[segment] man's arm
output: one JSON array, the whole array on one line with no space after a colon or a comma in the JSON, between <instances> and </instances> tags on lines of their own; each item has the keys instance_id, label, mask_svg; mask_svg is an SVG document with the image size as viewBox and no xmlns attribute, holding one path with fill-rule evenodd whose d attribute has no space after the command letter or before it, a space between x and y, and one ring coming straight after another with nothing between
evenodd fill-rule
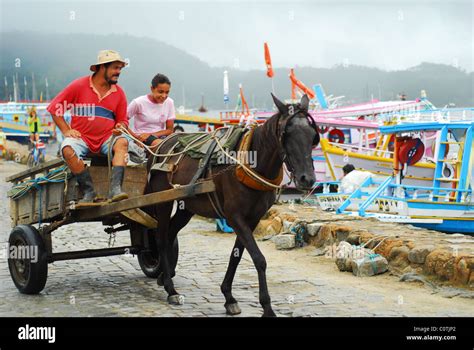
<instances>
[{"instance_id":1,"label":"man's arm","mask_svg":"<svg viewBox=\"0 0 474 350\"><path fill-rule=\"evenodd\" d=\"M81 134L80 132L71 128L69 124L67 124L63 117L67 110L70 109L75 100L76 95L76 82L78 81L74 81L70 84L53 99L50 104L47 108L47 110L51 115L53 120L56 125L60 130L65 137L69 137L80 138Z\"/></svg>"}]
</instances>

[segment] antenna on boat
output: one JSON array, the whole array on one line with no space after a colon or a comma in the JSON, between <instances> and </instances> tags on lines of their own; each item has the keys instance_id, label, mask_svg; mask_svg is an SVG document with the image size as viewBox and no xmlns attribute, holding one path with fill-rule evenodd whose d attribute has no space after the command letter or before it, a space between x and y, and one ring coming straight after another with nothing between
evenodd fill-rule
<instances>
[{"instance_id":1,"label":"antenna on boat","mask_svg":"<svg viewBox=\"0 0 474 350\"><path fill-rule=\"evenodd\" d=\"M49 86L47 76L45 79L46 95L46 101L49 101L50 99L49 90Z\"/></svg>"},{"instance_id":2,"label":"antenna on boat","mask_svg":"<svg viewBox=\"0 0 474 350\"><path fill-rule=\"evenodd\" d=\"M24 76L24 87L25 91L24 95L24 99L27 103L29 100L29 98L28 89L26 76Z\"/></svg>"},{"instance_id":3,"label":"antenna on boat","mask_svg":"<svg viewBox=\"0 0 474 350\"><path fill-rule=\"evenodd\" d=\"M5 101L8 101L9 100L8 87L8 83L7 78L8 77L4 76L4 87L5 97Z\"/></svg>"},{"instance_id":4,"label":"antenna on boat","mask_svg":"<svg viewBox=\"0 0 474 350\"><path fill-rule=\"evenodd\" d=\"M33 101L37 101L38 99L36 86L34 73L32 73L32 99Z\"/></svg>"}]
</instances>

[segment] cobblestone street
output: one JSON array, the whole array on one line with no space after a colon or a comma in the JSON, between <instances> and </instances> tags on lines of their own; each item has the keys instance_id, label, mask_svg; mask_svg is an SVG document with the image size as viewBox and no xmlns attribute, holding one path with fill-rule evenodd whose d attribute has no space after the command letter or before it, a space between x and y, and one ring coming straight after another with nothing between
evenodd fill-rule
<instances>
[{"instance_id":1,"label":"cobblestone street","mask_svg":"<svg viewBox=\"0 0 474 350\"><path fill-rule=\"evenodd\" d=\"M23 166L0 161L0 240L2 251L0 262L0 316L141 316L206 317L225 316L224 301L220 288L234 241L234 234L215 233L215 223L195 217L179 235L180 253L176 276L174 281L177 291L185 297L183 305L172 306L167 303L165 290L157 285L156 280L145 277L138 264L136 256L118 256L56 262L49 265L48 280L43 292L37 296L23 295L18 292L9 275L5 249L11 227L9 215L9 201L6 194L11 185L4 180L7 175L23 170ZM358 278L349 273L339 272L333 261L322 256L314 256L314 247L307 247L289 251L276 250L272 241L257 242L267 260L267 275L272 304L277 316L414 316L474 316L474 303L472 299L456 297L448 298L417 282L399 282L397 277L388 273L374 277ZM53 233L53 248L55 252L108 247L109 237L99 223L81 223L63 227ZM258 299L258 284L257 275L249 255L245 253L236 275L233 291L243 313L237 317L260 316L262 312ZM115 246L129 245L129 237L126 231L117 234Z\"/></svg>"}]
</instances>

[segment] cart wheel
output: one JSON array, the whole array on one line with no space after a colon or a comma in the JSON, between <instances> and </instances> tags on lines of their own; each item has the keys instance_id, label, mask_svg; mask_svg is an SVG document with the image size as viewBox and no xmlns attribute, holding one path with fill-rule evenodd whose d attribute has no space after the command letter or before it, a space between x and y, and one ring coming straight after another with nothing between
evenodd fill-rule
<instances>
[{"instance_id":1,"label":"cart wheel","mask_svg":"<svg viewBox=\"0 0 474 350\"><path fill-rule=\"evenodd\" d=\"M142 251L137 254L139 264L144 274L148 277L153 278L157 278L161 273L160 258L156 252ZM169 257L172 275L173 278L175 274L175 269L177 264L179 252L179 248L178 239L176 238L173 244L173 248Z\"/></svg>"},{"instance_id":2,"label":"cart wheel","mask_svg":"<svg viewBox=\"0 0 474 350\"><path fill-rule=\"evenodd\" d=\"M47 256L43 241L38 231L35 227L28 225L18 225L12 231L9 238L9 252L8 263L10 274L15 285L20 292L24 294L37 294L42 291L46 283L48 270Z\"/></svg>"}]
</instances>

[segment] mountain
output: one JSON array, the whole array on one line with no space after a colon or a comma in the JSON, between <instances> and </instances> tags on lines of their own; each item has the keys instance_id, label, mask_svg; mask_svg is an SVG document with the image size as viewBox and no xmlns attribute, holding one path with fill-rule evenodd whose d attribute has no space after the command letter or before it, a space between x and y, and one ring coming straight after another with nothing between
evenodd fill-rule
<instances>
[{"instance_id":1,"label":"mountain","mask_svg":"<svg viewBox=\"0 0 474 350\"><path fill-rule=\"evenodd\" d=\"M171 96L179 107L183 102L183 86L185 91L186 107L197 109L201 103L201 94L205 96L205 107L216 109L224 109L222 80L224 69L229 71L231 107L235 105L239 82L243 84L247 102L258 107L271 107L271 82L266 76L264 70L253 70L245 71L227 67L213 67L184 51L162 42L157 38L138 37L121 34L102 35L23 32L2 32L0 36L1 59L0 64L0 79L8 78L8 89L12 89L12 76L18 73L21 88L19 93L24 94L23 75L29 83L34 72L38 93L45 92L44 77L48 77L50 94L52 97L75 78L89 74L89 65L95 62L97 52L101 49L114 49L130 60L130 64L122 73L119 83L125 90L129 100L148 92L151 79L158 72L167 75L172 82ZM474 82L474 74L452 66L424 62L415 67L401 71L385 71L375 68L351 65L347 66L339 65L329 68L299 67L295 56L295 75L308 86L321 82L327 94L346 96L346 101L357 102L365 101L371 98L396 99L398 94L403 92L410 98L417 98L423 88L427 91L429 99L439 107L453 102L457 106L474 106L473 86ZM276 68L275 73L274 84L276 95L283 99L290 96L289 68ZM0 87L0 99L4 99L5 92ZM262 51L254 54L262 56L263 67L263 44Z\"/></svg>"}]
</instances>

